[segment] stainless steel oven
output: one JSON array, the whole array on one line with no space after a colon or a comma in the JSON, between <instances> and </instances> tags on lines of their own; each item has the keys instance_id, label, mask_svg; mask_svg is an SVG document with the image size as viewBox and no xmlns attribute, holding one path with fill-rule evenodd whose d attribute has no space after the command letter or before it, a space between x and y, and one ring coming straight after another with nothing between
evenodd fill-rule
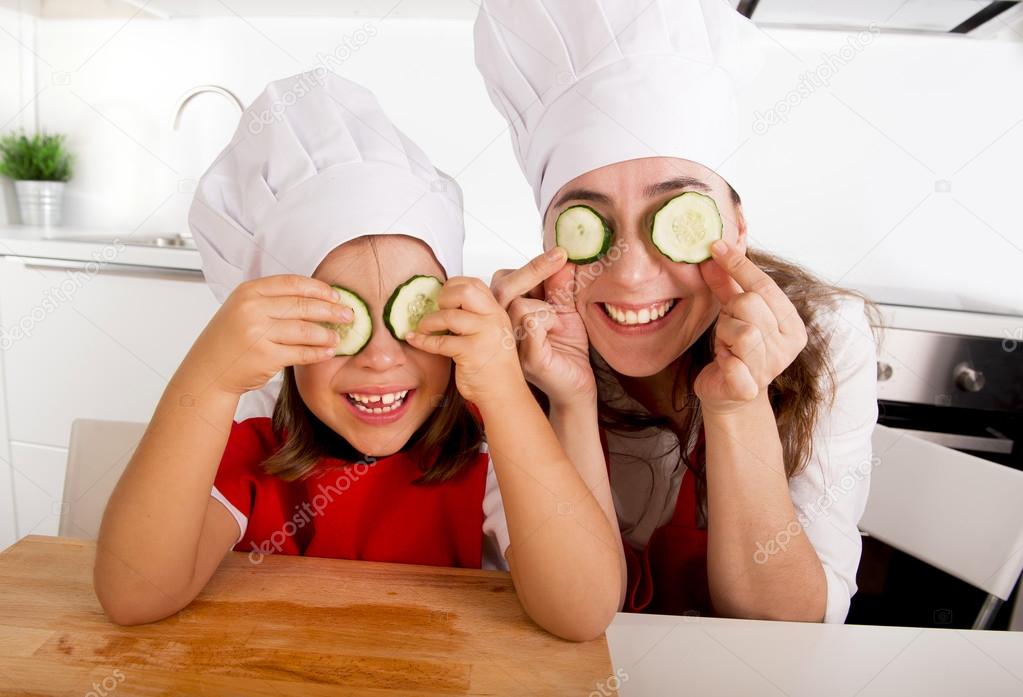
<instances>
[{"instance_id":1,"label":"stainless steel oven","mask_svg":"<svg viewBox=\"0 0 1023 697\"><path fill-rule=\"evenodd\" d=\"M1023 471L1023 317L907 306L883 305L885 321L878 358L879 423L935 443L1015 469ZM858 581L859 589L848 619L854 623L924 626L969 627L980 613L983 617L985 593L871 538L866 538ZM992 615L993 628L1023 628L1023 604L1012 598ZM954 511L955 500L946 503Z\"/></svg>"},{"instance_id":2,"label":"stainless steel oven","mask_svg":"<svg viewBox=\"0 0 1023 697\"><path fill-rule=\"evenodd\" d=\"M890 327L884 331L878 362L879 423L909 432L918 437L1018 469L1023 469L1023 343L1010 338L1005 339Z\"/></svg>"}]
</instances>

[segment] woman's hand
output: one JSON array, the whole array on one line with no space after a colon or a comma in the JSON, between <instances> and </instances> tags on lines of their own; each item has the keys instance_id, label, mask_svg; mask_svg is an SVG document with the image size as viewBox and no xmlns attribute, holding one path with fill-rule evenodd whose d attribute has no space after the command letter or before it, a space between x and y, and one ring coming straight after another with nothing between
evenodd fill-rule
<instances>
[{"instance_id":1,"label":"woman's hand","mask_svg":"<svg viewBox=\"0 0 1023 697\"><path fill-rule=\"evenodd\" d=\"M234 290L211 320L187 356L183 367L203 373L210 384L226 393L239 395L259 388L286 366L316 363L334 357L338 334L320 323L347 323L354 319L354 310L339 303L339 296L328 284L311 278L295 275L277 275L245 282Z\"/></svg>"},{"instance_id":2,"label":"woman's hand","mask_svg":"<svg viewBox=\"0 0 1023 697\"><path fill-rule=\"evenodd\" d=\"M577 266L568 262L563 248L555 247L518 269L497 271L494 275L491 286L495 296L510 316L523 370L527 379L545 393L553 405L563 405L586 399L596 400L596 385L588 354L589 345L584 323L576 308L574 284Z\"/></svg>"},{"instance_id":3,"label":"woman's hand","mask_svg":"<svg viewBox=\"0 0 1023 697\"><path fill-rule=\"evenodd\" d=\"M438 299L438 310L424 316L415 331L408 334L405 338L412 347L434 354L447 356L456 363L455 377L458 390L465 399L480 406L496 406L518 390L526 390L525 380L519 363L509 317L496 300L488 287L479 279L468 277L453 277L444 284Z\"/></svg>"},{"instance_id":4,"label":"woman's hand","mask_svg":"<svg viewBox=\"0 0 1023 697\"><path fill-rule=\"evenodd\" d=\"M806 328L795 307L771 277L760 269L733 246L722 240L712 246L713 259L700 264L701 274L722 305L714 336L714 360L703 369L695 381L694 389L706 413L731 413L765 393L768 385L790 365L807 343Z\"/></svg>"}]
</instances>

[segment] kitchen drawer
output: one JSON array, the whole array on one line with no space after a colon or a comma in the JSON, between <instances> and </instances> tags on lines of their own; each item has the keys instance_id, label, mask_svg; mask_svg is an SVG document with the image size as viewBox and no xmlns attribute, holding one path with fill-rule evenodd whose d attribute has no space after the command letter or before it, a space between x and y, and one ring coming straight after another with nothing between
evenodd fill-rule
<instances>
[{"instance_id":1,"label":"kitchen drawer","mask_svg":"<svg viewBox=\"0 0 1023 697\"><path fill-rule=\"evenodd\" d=\"M4 369L8 416L8 436L11 440L66 448L73 418L87 418L147 422L171 375L218 306L198 272L175 273L109 264L97 271L95 264L87 268L72 262L65 268L54 267L52 261L5 257L0 264L0 323L3 327Z\"/></svg>"},{"instance_id":2,"label":"kitchen drawer","mask_svg":"<svg viewBox=\"0 0 1023 697\"><path fill-rule=\"evenodd\" d=\"M63 491L67 457L67 449L24 443L12 442L10 446L12 457L14 492L18 539L30 534L57 535L62 507Z\"/></svg>"}]
</instances>

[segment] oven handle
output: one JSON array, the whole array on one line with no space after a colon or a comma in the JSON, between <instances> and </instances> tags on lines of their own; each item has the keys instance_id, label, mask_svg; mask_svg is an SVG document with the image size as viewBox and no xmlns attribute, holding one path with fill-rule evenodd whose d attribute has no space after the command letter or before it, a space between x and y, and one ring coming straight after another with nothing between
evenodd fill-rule
<instances>
[{"instance_id":1,"label":"oven handle","mask_svg":"<svg viewBox=\"0 0 1023 697\"><path fill-rule=\"evenodd\" d=\"M894 431L908 434L927 441L958 450L966 450L999 454L1012 454L1013 441L1007 438L989 438L977 436L954 434L893 427L888 426Z\"/></svg>"}]
</instances>

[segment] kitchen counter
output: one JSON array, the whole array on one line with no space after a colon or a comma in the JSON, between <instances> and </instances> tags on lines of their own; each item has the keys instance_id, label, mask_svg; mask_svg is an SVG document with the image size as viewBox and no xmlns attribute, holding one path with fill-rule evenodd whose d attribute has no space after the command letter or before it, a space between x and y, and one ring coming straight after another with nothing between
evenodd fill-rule
<instances>
[{"instance_id":1,"label":"kitchen counter","mask_svg":"<svg viewBox=\"0 0 1023 697\"><path fill-rule=\"evenodd\" d=\"M45 237L43 229L21 226L0 226L0 256L7 256L89 263L94 262L172 270L201 272L200 255L194 247L157 247L153 239L136 235L129 231L122 232L82 230L63 228L48 231L57 237Z\"/></svg>"},{"instance_id":2,"label":"kitchen counter","mask_svg":"<svg viewBox=\"0 0 1023 697\"><path fill-rule=\"evenodd\" d=\"M620 614L607 632L613 663L621 683L621 697L683 695L749 697L870 697L947 696L1018 697L1023 694L1023 632L1006 632L756 621L711 618Z\"/></svg>"},{"instance_id":3,"label":"kitchen counter","mask_svg":"<svg viewBox=\"0 0 1023 697\"><path fill-rule=\"evenodd\" d=\"M0 694L87 694L98 685L109 695L195 694L280 697L349 694L396 695L587 695L607 684L612 672L605 638L581 644L559 640L532 624L520 606L508 573L271 555L254 564L245 553L230 553L199 597L181 612L160 622L136 627L115 626L103 614L92 589L92 569L96 543L67 538L28 536L0 554Z\"/></svg>"}]
</instances>

